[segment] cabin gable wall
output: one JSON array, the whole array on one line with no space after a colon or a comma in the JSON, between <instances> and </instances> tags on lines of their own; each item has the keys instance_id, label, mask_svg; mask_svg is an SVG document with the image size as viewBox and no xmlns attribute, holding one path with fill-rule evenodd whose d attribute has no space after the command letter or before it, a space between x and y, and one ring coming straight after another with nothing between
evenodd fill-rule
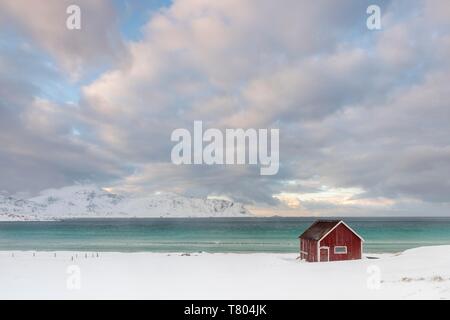
<instances>
[{"instance_id":1,"label":"cabin gable wall","mask_svg":"<svg viewBox=\"0 0 450 320\"><path fill-rule=\"evenodd\" d=\"M329 261L350 260L361 259L362 252L362 243L361 239L343 224L341 223L323 239L321 240L320 245L322 247L329 247ZM336 246L347 246L347 254L335 254L335 250L334 250Z\"/></svg>"}]
</instances>

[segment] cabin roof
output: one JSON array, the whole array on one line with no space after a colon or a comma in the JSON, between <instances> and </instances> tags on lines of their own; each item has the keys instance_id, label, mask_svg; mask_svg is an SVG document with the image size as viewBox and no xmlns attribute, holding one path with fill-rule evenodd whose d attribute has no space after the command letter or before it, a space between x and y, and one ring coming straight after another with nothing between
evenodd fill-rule
<instances>
[{"instance_id":1,"label":"cabin roof","mask_svg":"<svg viewBox=\"0 0 450 320\"><path fill-rule=\"evenodd\" d=\"M318 241L319 240L341 222L341 220L318 220L315 222L306 230L298 237L304 239L309 239Z\"/></svg>"},{"instance_id":2,"label":"cabin roof","mask_svg":"<svg viewBox=\"0 0 450 320\"><path fill-rule=\"evenodd\" d=\"M365 240L351 228L342 220L317 220L306 230L298 238L304 239L308 239L318 241L322 240L328 234L341 223L344 225L352 232L363 241Z\"/></svg>"}]
</instances>

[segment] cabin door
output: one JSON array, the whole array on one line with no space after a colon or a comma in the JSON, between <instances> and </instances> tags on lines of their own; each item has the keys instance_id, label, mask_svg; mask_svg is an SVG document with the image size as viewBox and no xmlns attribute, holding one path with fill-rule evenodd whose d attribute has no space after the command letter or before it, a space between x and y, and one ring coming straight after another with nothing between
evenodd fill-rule
<instances>
[{"instance_id":1,"label":"cabin door","mask_svg":"<svg viewBox=\"0 0 450 320\"><path fill-rule=\"evenodd\" d=\"M320 250L320 261L323 262L328 262L329 260L329 248L327 247L321 247Z\"/></svg>"}]
</instances>

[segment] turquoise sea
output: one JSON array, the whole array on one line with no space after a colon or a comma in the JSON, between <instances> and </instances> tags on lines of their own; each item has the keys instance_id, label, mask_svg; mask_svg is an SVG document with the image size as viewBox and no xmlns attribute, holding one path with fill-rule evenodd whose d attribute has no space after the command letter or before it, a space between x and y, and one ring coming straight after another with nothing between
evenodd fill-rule
<instances>
[{"instance_id":1,"label":"turquoise sea","mask_svg":"<svg viewBox=\"0 0 450 320\"><path fill-rule=\"evenodd\" d=\"M52 222L0 222L0 250L20 250L61 251L66 250L136 252L140 251L159 252L277 252L281 253L298 252L298 237L316 218L277 218L193 218L117 219L101 219L67 220ZM346 218L345 221L365 239L364 251L372 253L383 252L397 252L420 246L424 246L450 244L450 218Z\"/></svg>"}]
</instances>

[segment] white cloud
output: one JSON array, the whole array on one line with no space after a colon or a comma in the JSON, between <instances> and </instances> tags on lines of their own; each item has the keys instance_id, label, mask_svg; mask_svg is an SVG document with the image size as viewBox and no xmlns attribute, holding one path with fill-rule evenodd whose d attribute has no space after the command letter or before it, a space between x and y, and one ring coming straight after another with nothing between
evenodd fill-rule
<instances>
[{"instance_id":1,"label":"white cloud","mask_svg":"<svg viewBox=\"0 0 450 320\"><path fill-rule=\"evenodd\" d=\"M278 189L283 179L319 175L322 182L338 188L360 188L373 195L365 199L352 199L352 204L385 205L398 196L428 197L425 191L414 192L389 181L390 177L397 175L404 182L413 172L402 173L390 165L378 166L380 159L390 157L393 152L404 162L402 143L415 143L406 136L417 130L417 123L435 107L437 116L441 118L446 109L441 105L430 104L438 92L439 101L445 101L437 83L431 83L436 74L434 70L448 48L425 36L435 27L431 8L426 15L408 17L400 6L388 6L383 32L374 33L361 29L359 35L350 36L361 17L356 7L349 9L350 1L344 5L330 4L323 6L295 1L279 6L270 1L246 2L238 1L220 2L192 1L175 1L172 6L155 15L147 25L143 40L129 45L127 61L83 89L89 106L109 122L107 126L98 125L100 131L127 131L119 145L145 167L152 167L151 158L164 159L156 154L168 150L162 146L155 148L154 152L140 151L135 142L136 137L148 136L158 141L166 139L173 128L190 126L192 121L201 117L211 126L226 127L251 127L282 126L282 158L286 159L284 173L268 188L267 196ZM209 179L196 179L196 170L186 167L177 184L199 189L211 185ZM434 144L437 132L427 127L425 136L414 138L424 145ZM112 148L120 142L104 138L104 143ZM446 39L449 33L441 32L437 39ZM223 177L218 171L212 171L220 182ZM423 67L413 71L419 60ZM421 5L416 3L414 9L422 10ZM130 123L137 124L130 133ZM151 126L155 118L160 125ZM395 131L392 136L385 136L391 130ZM419 179L414 184L425 182Z\"/></svg>"},{"instance_id":2,"label":"white cloud","mask_svg":"<svg viewBox=\"0 0 450 320\"><path fill-rule=\"evenodd\" d=\"M81 30L69 30L66 26L67 15L66 8L74 2L70 0L48 0L43 3L32 3L26 0L1 0L0 5L0 26L5 29L7 25L11 30L11 25L16 26L15 30L21 31L40 47L54 57L64 70L68 71L72 79L77 79L85 73L87 67L95 67L106 62L113 62L121 53L123 46L118 29L116 13L106 0L83 0L75 1L81 10Z\"/></svg>"},{"instance_id":3,"label":"white cloud","mask_svg":"<svg viewBox=\"0 0 450 320\"><path fill-rule=\"evenodd\" d=\"M82 97L76 110L45 100L36 100L33 93L27 102L21 101L21 124L36 135L56 135L60 143L71 141L73 147L89 151L90 162L80 169L71 162L60 170L61 180L72 178L78 171L91 172L87 167L115 178L108 184L111 188L143 192L162 189L198 195L218 195L248 202L256 206L282 208L290 212L317 214L372 212L403 212L401 208L427 208L428 212L439 213L450 203L448 122L450 30L447 17L448 1L387 1L382 3L383 20L381 31L373 32L366 29L365 14L368 1L286 1L282 4L269 0L237 1L181 0L154 14L143 30L142 40L127 43L118 60L105 33L114 23L105 22L115 15L108 9L99 18L93 35L73 39L47 21L61 5L38 10L38 18L18 10L26 3L5 2L9 15L31 35L33 39L70 71L77 74L78 66L88 64L105 55L115 63L109 70L82 88ZM246 167L176 167L170 163L170 134L175 128L192 126L193 120L204 120L209 127L280 127L281 167L277 177L259 177L257 169ZM106 5L101 1L93 3L93 12ZM75 126L80 134L70 134ZM8 93L9 101L18 98ZM72 165L78 170L67 170ZM57 158L52 163L64 160Z\"/></svg>"}]
</instances>

